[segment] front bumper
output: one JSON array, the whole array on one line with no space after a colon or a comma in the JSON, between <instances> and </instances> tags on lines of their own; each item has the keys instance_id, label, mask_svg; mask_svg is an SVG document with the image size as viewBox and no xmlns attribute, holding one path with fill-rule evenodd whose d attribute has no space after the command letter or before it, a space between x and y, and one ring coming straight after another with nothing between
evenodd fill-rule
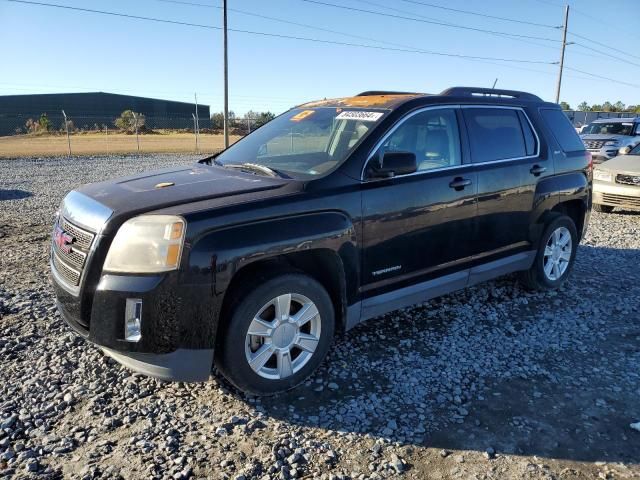
<instances>
[{"instance_id":1,"label":"front bumper","mask_svg":"<svg viewBox=\"0 0 640 480\"><path fill-rule=\"evenodd\" d=\"M124 353L102 347L103 352L124 366L136 372L166 381L199 382L207 381L211 373L211 368L213 361L213 349L200 350L180 349L167 354Z\"/></svg>"},{"instance_id":2,"label":"front bumper","mask_svg":"<svg viewBox=\"0 0 640 480\"><path fill-rule=\"evenodd\" d=\"M172 272L167 274L141 276L103 274L93 295L81 294L77 297L62 286L54 274L53 284L56 291L58 308L64 320L77 333L100 348L120 363L135 371L164 380L192 382L208 380L213 362L215 332L215 307L210 285L183 285L178 282L179 272ZM138 342L125 341L125 307L127 298L141 299L143 304L141 322L142 335ZM89 311L90 315L81 316L81 311Z\"/></svg>"},{"instance_id":3,"label":"front bumper","mask_svg":"<svg viewBox=\"0 0 640 480\"><path fill-rule=\"evenodd\" d=\"M609 182L594 181L593 186L593 203L607 206L640 209L640 187L630 185L626 185Z\"/></svg>"}]
</instances>

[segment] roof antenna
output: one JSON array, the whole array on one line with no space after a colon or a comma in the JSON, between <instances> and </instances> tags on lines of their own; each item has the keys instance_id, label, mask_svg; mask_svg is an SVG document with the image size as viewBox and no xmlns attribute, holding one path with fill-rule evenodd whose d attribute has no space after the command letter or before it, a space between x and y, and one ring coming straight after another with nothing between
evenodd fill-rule
<instances>
[{"instance_id":1,"label":"roof antenna","mask_svg":"<svg viewBox=\"0 0 640 480\"><path fill-rule=\"evenodd\" d=\"M495 89L495 87L498 81L498 78L496 78L493 84L492 89Z\"/></svg>"}]
</instances>

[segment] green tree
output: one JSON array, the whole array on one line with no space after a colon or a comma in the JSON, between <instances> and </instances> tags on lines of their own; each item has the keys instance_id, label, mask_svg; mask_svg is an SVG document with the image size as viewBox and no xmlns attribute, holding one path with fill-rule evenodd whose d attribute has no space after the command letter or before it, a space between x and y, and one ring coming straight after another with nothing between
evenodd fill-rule
<instances>
[{"instance_id":1,"label":"green tree","mask_svg":"<svg viewBox=\"0 0 640 480\"><path fill-rule=\"evenodd\" d=\"M616 112L622 112L624 111L626 107L624 103L621 101L617 101L613 106Z\"/></svg>"},{"instance_id":2,"label":"green tree","mask_svg":"<svg viewBox=\"0 0 640 480\"><path fill-rule=\"evenodd\" d=\"M224 127L224 112L218 112L211 115L211 120L212 128L215 129L222 130ZM234 126L236 119L236 115L233 111L229 111L229 127Z\"/></svg>"},{"instance_id":3,"label":"green tree","mask_svg":"<svg viewBox=\"0 0 640 480\"><path fill-rule=\"evenodd\" d=\"M138 113L134 114L133 110L126 110L122 112L119 118L114 121L114 125L119 129L128 132L135 132L136 124L136 116L137 118L137 126L139 130L143 129L146 120L144 115Z\"/></svg>"},{"instance_id":4,"label":"green tree","mask_svg":"<svg viewBox=\"0 0 640 480\"><path fill-rule=\"evenodd\" d=\"M564 110L572 110L570 106L567 102L561 100L560 105L563 111Z\"/></svg>"},{"instance_id":5,"label":"green tree","mask_svg":"<svg viewBox=\"0 0 640 480\"><path fill-rule=\"evenodd\" d=\"M614 106L608 101L607 101L603 103L602 107L602 111L607 112L611 112L615 111L614 108Z\"/></svg>"},{"instance_id":6,"label":"green tree","mask_svg":"<svg viewBox=\"0 0 640 480\"><path fill-rule=\"evenodd\" d=\"M590 108L587 102L585 101L584 101L578 105L578 110L581 111L589 111Z\"/></svg>"},{"instance_id":7,"label":"green tree","mask_svg":"<svg viewBox=\"0 0 640 480\"><path fill-rule=\"evenodd\" d=\"M220 130L224 128L224 113L222 112L218 112L211 115L211 120L212 128Z\"/></svg>"},{"instance_id":8,"label":"green tree","mask_svg":"<svg viewBox=\"0 0 640 480\"><path fill-rule=\"evenodd\" d=\"M52 128L52 124L46 113L42 113L38 121L38 131L41 132L49 132Z\"/></svg>"},{"instance_id":9,"label":"green tree","mask_svg":"<svg viewBox=\"0 0 640 480\"><path fill-rule=\"evenodd\" d=\"M590 107L590 111L603 111L603 106L601 105L595 104Z\"/></svg>"},{"instance_id":10,"label":"green tree","mask_svg":"<svg viewBox=\"0 0 640 480\"><path fill-rule=\"evenodd\" d=\"M267 112L259 112L255 118L255 128L257 128L261 126L274 119L275 118L275 114L271 112L267 111Z\"/></svg>"}]
</instances>

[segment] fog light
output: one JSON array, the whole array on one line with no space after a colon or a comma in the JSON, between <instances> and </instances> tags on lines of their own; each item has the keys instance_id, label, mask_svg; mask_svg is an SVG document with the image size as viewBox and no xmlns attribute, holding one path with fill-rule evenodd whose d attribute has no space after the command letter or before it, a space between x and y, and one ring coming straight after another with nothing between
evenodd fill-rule
<instances>
[{"instance_id":1,"label":"fog light","mask_svg":"<svg viewBox=\"0 0 640 480\"><path fill-rule=\"evenodd\" d=\"M125 340L129 342L138 342L141 338L141 323L142 299L126 299L125 320Z\"/></svg>"}]
</instances>

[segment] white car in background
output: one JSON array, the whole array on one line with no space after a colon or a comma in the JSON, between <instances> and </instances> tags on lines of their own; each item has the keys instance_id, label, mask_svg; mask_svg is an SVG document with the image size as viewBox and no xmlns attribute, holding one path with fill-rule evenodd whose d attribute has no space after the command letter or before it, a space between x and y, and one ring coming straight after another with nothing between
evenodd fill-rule
<instances>
[{"instance_id":1,"label":"white car in background","mask_svg":"<svg viewBox=\"0 0 640 480\"><path fill-rule=\"evenodd\" d=\"M594 168L593 183L593 209L600 212L609 213L616 207L640 209L640 144L631 149L622 149L622 154L604 163L598 165Z\"/></svg>"}]
</instances>

